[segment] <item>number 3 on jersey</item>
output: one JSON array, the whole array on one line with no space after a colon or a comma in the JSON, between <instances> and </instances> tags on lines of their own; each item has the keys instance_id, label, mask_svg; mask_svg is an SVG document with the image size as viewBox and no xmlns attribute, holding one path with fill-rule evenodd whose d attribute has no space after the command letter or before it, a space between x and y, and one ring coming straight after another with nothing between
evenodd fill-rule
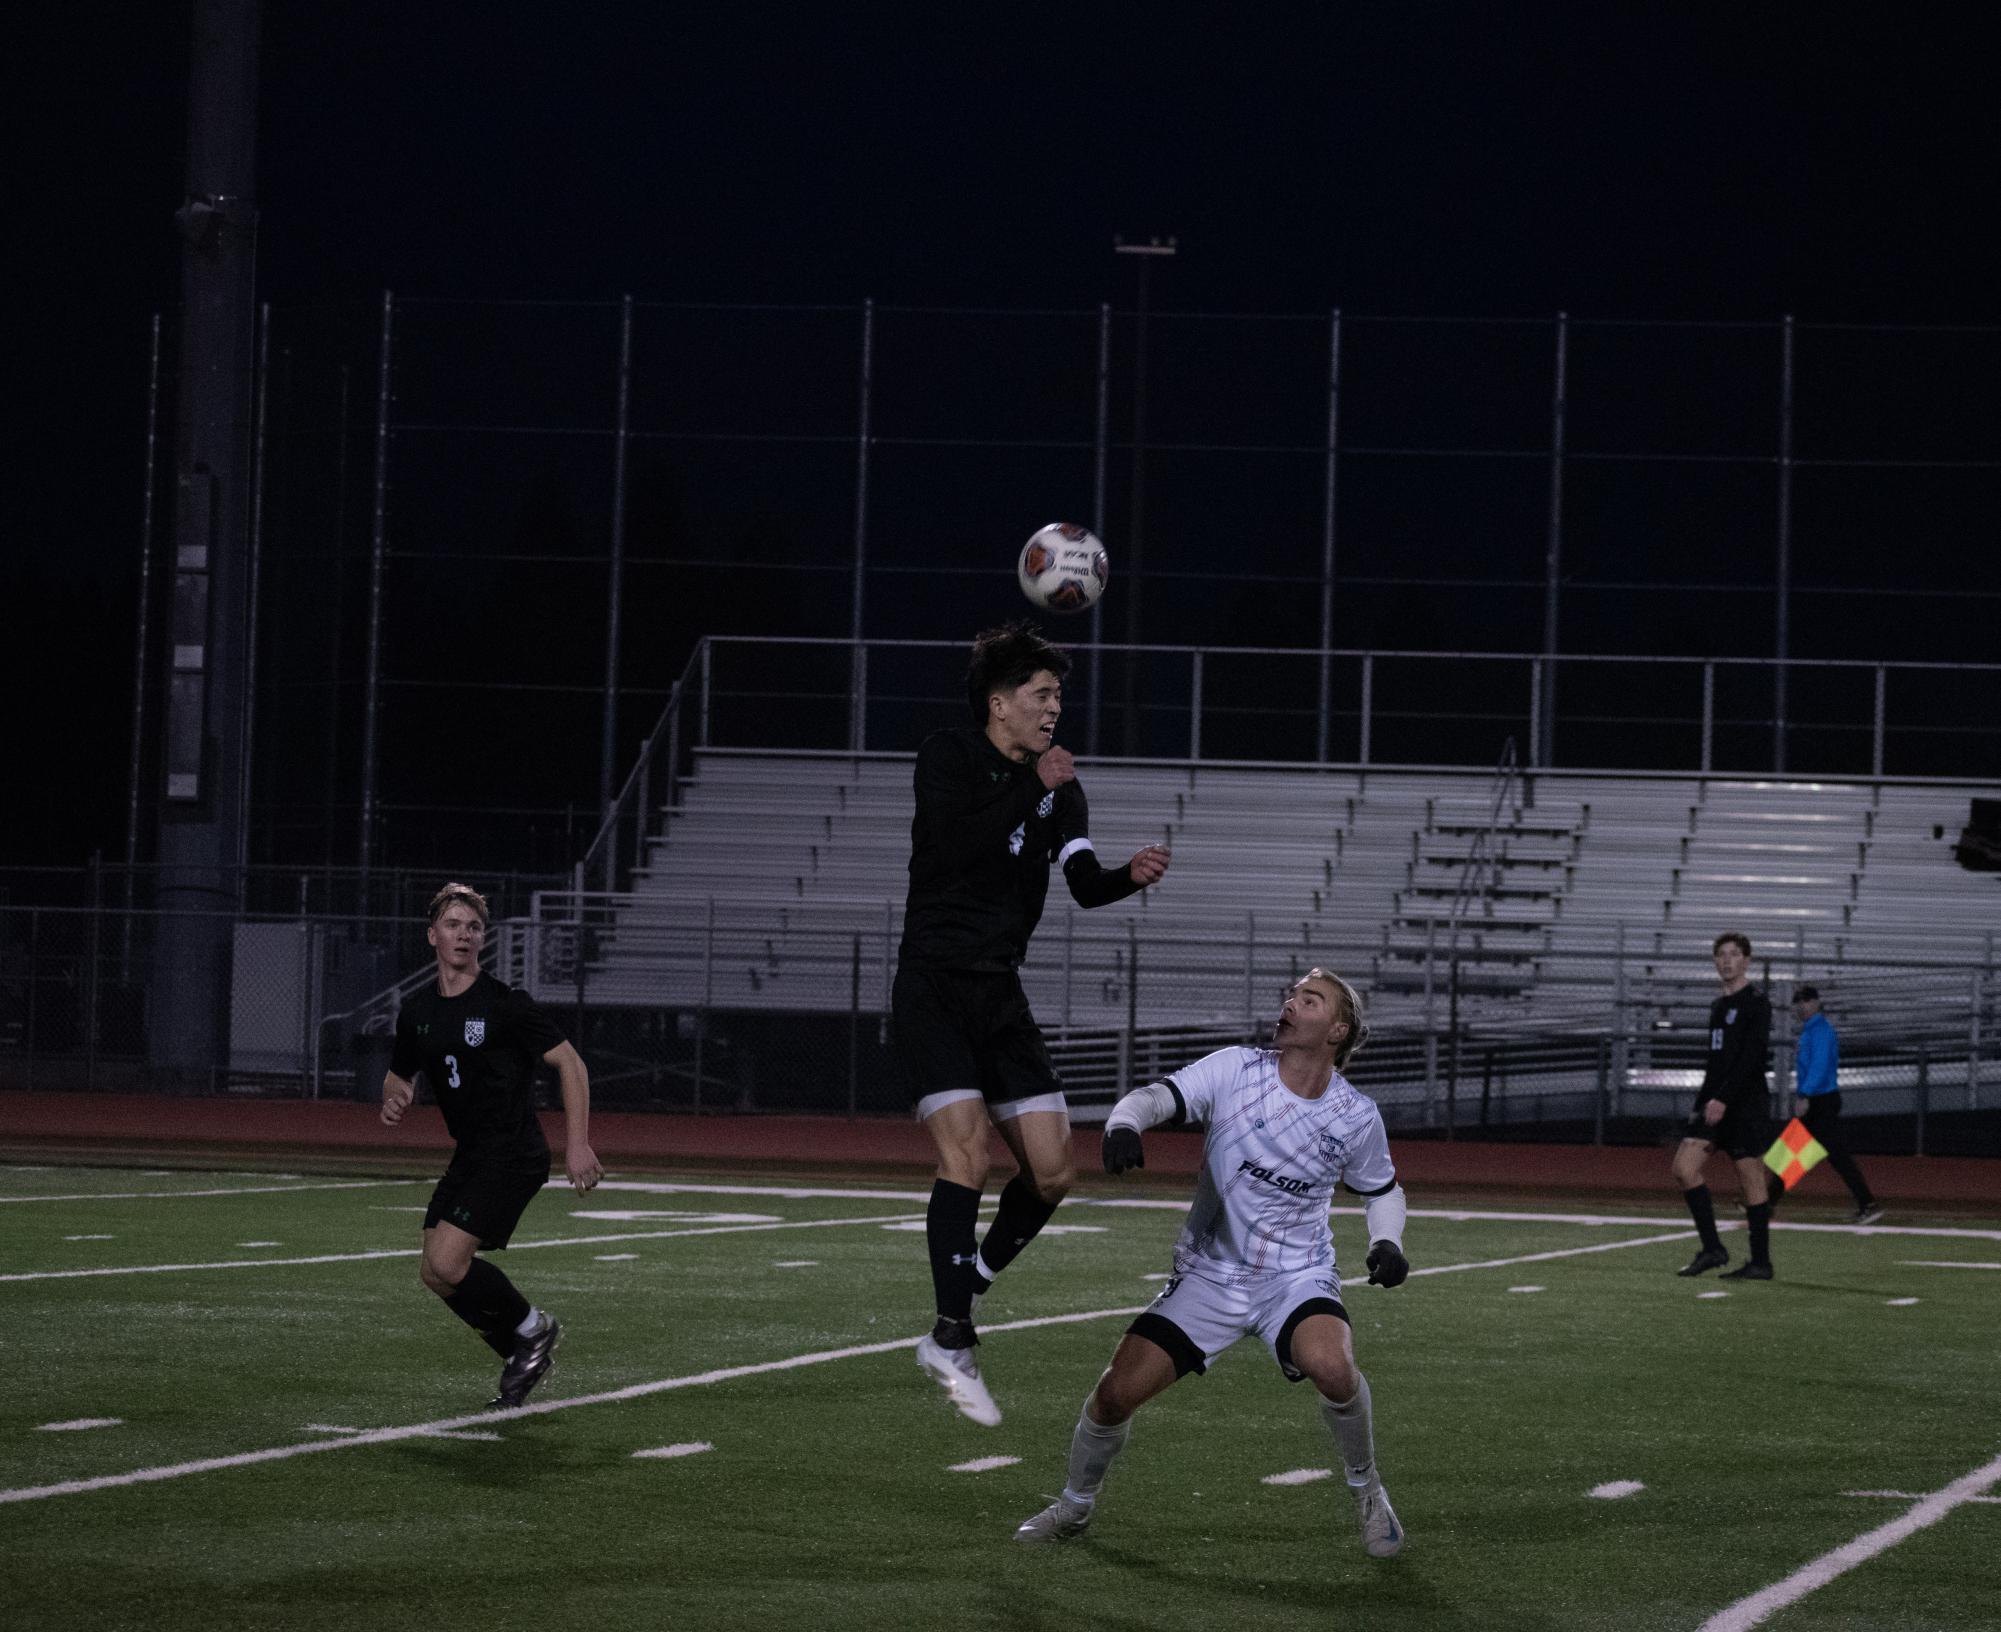
<instances>
[{"instance_id":1,"label":"number 3 on jersey","mask_svg":"<svg viewBox=\"0 0 2001 1632\"><path fill-rule=\"evenodd\" d=\"M449 1086L455 1089L462 1086L462 1082L458 1072L458 1063L455 1055L448 1054L445 1058L449 1073L448 1080Z\"/></svg>"}]
</instances>

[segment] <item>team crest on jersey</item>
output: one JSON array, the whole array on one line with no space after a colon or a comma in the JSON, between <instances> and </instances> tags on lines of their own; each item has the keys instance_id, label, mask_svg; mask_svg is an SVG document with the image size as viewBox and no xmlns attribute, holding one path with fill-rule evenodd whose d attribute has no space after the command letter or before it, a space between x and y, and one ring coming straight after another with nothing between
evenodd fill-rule
<instances>
[{"instance_id":1,"label":"team crest on jersey","mask_svg":"<svg viewBox=\"0 0 2001 1632\"><path fill-rule=\"evenodd\" d=\"M468 1018L464 1024L464 1039L467 1047L478 1047L483 1044L486 1033L486 1021L482 1018Z\"/></svg>"},{"instance_id":2,"label":"team crest on jersey","mask_svg":"<svg viewBox=\"0 0 2001 1632\"><path fill-rule=\"evenodd\" d=\"M1036 809L1036 815L1040 818L1045 819L1049 817L1053 810L1055 796L1054 789L1045 794Z\"/></svg>"},{"instance_id":3,"label":"team crest on jersey","mask_svg":"<svg viewBox=\"0 0 2001 1632\"><path fill-rule=\"evenodd\" d=\"M1345 1162L1348 1146L1338 1135L1328 1131L1322 1131L1319 1136L1318 1142L1320 1155L1323 1161L1331 1164Z\"/></svg>"},{"instance_id":4,"label":"team crest on jersey","mask_svg":"<svg viewBox=\"0 0 2001 1632\"><path fill-rule=\"evenodd\" d=\"M1725 1025L1732 1024L1736 1020L1738 1011L1734 1008L1730 1008L1725 1015Z\"/></svg>"}]
</instances>

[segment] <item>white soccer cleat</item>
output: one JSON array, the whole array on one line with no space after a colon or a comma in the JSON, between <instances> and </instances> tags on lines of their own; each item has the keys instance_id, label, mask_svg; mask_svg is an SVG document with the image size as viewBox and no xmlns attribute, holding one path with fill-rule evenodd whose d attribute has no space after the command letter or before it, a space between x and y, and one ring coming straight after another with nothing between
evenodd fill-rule
<instances>
[{"instance_id":1,"label":"white soccer cleat","mask_svg":"<svg viewBox=\"0 0 2001 1632\"><path fill-rule=\"evenodd\" d=\"M1001 1420L1001 1412L981 1377L974 1347L948 1350L927 1334L916 1345L916 1362L945 1389L954 1407L973 1422L983 1426L997 1426Z\"/></svg>"},{"instance_id":2,"label":"white soccer cleat","mask_svg":"<svg viewBox=\"0 0 2001 1632\"><path fill-rule=\"evenodd\" d=\"M1048 1506L1018 1526L1014 1536L1018 1542L1035 1545L1075 1540L1082 1536L1090 1524L1094 1506L1075 1502L1060 1496Z\"/></svg>"},{"instance_id":3,"label":"white soccer cleat","mask_svg":"<svg viewBox=\"0 0 2001 1632\"><path fill-rule=\"evenodd\" d=\"M1369 1556L1377 1558L1393 1557L1400 1552L1404 1541L1404 1531L1392 1508L1386 1492L1378 1481L1357 1489L1351 1486L1351 1493L1355 1498L1360 1529L1364 1547Z\"/></svg>"}]
</instances>

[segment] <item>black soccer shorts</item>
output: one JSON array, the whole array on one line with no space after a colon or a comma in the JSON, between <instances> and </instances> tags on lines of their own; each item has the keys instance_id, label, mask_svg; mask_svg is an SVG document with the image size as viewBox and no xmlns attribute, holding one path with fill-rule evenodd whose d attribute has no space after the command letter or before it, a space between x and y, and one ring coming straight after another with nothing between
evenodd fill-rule
<instances>
[{"instance_id":1,"label":"black soccer shorts","mask_svg":"<svg viewBox=\"0 0 2001 1632\"><path fill-rule=\"evenodd\" d=\"M1735 1160L1762 1158L1775 1137L1769 1120L1762 1107L1755 1104L1726 1109L1722 1118L1712 1127L1703 1118L1703 1100L1698 1100L1692 1109L1684 1130L1684 1137L1709 1142Z\"/></svg>"},{"instance_id":2,"label":"black soccer shorts","mask_svg":"<svg viewBox=\"0 0 2001 1632\"><path fill-rule=\"evenodd\" d=\"M1064 1091L1016 973L949 971L899 967L891 992L895 1047L912 1105L931 1094L955 1090L977 1090L990 1106Z\"/></svg>"},{"instance_id":3,"label":"black soccer shorts","mask_svg":"<svg viewBox=\"0 0 2001 1632\"><path fill-rule=\"evenodd\" d=\"M455 1158L433 1191L423 1224L426 1230L443 1221L477 1237L481 1251L504 1249L526 1207L547 1183L551 1168L546 1155L538 1165Z\"/></svg>"}]
</instances>

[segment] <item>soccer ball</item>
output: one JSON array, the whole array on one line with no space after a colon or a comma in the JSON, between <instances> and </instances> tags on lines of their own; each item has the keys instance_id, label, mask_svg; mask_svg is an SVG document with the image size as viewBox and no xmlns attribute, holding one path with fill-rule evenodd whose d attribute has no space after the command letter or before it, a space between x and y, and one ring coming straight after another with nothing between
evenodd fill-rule
<instances>
[{"instance_id":1,"label":"soccer ball","mask_svg":"<svg viewBox=\"0 0 2001 1632\"><path fill-rule=\"evenodd\" d=\"M1018 564L1018 581L1023 592L1035 605L1063 614L1081 612L1096 603L1104 591L1108 576L1108 558L1102 543L1088 528L1072 523L1054 523L1037 530L1022 548Z\"/></svg>"}]
</instances>

